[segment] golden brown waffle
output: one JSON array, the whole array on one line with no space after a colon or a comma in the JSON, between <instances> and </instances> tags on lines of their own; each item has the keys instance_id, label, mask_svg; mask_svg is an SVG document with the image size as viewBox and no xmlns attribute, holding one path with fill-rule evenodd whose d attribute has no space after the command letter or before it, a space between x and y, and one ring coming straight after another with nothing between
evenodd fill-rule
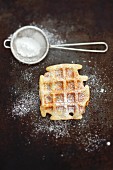
<instances>
[{"instance_id":1,"label":"golden brown waffle","mask_svg":"<svg viewBox=\"0 0 113 170\"><path fill-rule=\"evenodd\" d=\"M82 115L85 111L85 106L87 106L88 105L90 93L89 92L89 87L88 85L84 86L83 81L87 81L89 77L85 76L79 75L78 70L82 68L82 65L76 64L58 64L60 65L56 65L50 66L45 69L49 72L47 72L43 75L40 76L40 82L39 82L41 106L40 105L41 114L44 118L48 112L51 116L50 119L53 120L58 120L77 119L81 119Z\"/></svg>"}]
</instances>

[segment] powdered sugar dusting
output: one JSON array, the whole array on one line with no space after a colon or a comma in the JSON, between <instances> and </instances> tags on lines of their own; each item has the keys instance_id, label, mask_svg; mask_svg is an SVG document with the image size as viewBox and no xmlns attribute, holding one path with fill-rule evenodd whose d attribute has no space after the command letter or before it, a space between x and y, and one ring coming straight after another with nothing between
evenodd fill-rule
<instances>
[{"instance_id":1,"label":"powdered sugar dusting","mask_svg":"<svg viewBox=\"0 0 113 170\"><path fill-rule=\"evenodd\" d=\"M50 32L49 29L46 28L42 25L38 25L38 24L34 22L29 25L31 25L39 27L46 35L48 40L50 44L51 46L51 44L54 45L59 44L66 43L66 40L61 38L61 36L56 32L58 31L54 29L53 28Z\"/></svg>"},{"instance_id":2,"label":"powdered sugar dusting","mask_svg":"<svg viewBox=\"0 0 113 170\"><path fill-rule=\"evenodd\" d=\"M48 30L42 27L42 29L45 33L48 39L50 44L55 45L59 44L66 43L66 40L62 40L60 36L56 33L56 30L54 30L54 33L49 32Z\"/></svg>"},{"instance_id":3,"label":"powdered sugar dusting","mask_svg":"<svg viewBox=\"0 0 113 170\"><path fill-rule=\"evenodd\" d=\"M33 76L32 72L28 72L28 70L25 70L24 74L22 74L24 80L29 82L30 81L31 81Z\"/></svg>"},{"instance_id":4,"label":"powdered sugar dusting","mask_svg":"<svg viewBox=\"0 0 113 170\"><path fill-rule=\"evenodd\" d=\"M46 118L38 117L38 121L35 123L33 123L34 128L32 133L31 136L33 137L35 137L33 136L38 137L38 134L41 132L48 136L48 138L51 134L57 141L57 138L66 137L70 137L70 135L68 129L69 122L59 121L52 121Z\"/></svg>"},{"instance_id":5,"label":"powdered sugar dusting","mask_svg":"<svg viewBox=\"0 0 113 170\"><path fill-rule=\"evenodd\" d=\"M34 39L30 37L20 37L22 38L17 38L15 42L15 43L17 50L18 54L19 54L23 57L31 57L35 56L39 54L41 48L39 43Z\"/></svg>"},{"instance_id":6,"label":"powdered sugar dusting","mask_svg":"<svg viewBox=\"0 0 113 170\"><path fill-rule=\"evenodd\" d=\"M36 95L36 93L30 92L29 91L24 93L20 96L19 97L14 104L12 111L13 116L18 116L16 115L20 116L24 116L30 112L31 112L37 111L37 106L39 101L39 97L40 96Z\"/></svg>"},{"instance_id":7,"label":"powdered sugar dusting","mask_svg":"<svg viewBox=\"0 0 113 170\"><path fill-rule=\"evenodd\" d=\"M84 142L86 146L85 147L85 151L90 152L94 151L102 147L104 142L107 140L103 138L99 138L101 137L97 134L93 135L90 133L88 133L86 137L87 137L87 142L88 143Z\"/></svg>"}]
</instances>

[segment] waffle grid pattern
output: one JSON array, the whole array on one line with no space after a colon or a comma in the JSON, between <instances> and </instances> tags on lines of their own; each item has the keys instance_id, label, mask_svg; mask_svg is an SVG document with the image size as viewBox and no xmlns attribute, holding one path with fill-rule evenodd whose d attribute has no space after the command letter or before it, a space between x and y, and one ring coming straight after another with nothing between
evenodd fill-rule
<instances>
[{"instance_id":1,"label":"waffle grid pattern","mask_svg":"<svg viewBox=\"0 0 113 170\"><path fill-rule=\"evenodd\" d=\"M61 67L51 66L49 72L45 73L45 75L40 77L40 87L41 107L41 113L44 118L46 115L46 113L48 113L52 115L51 119L57 120L62 119L62 120L71 119L80 119L82 118L82 114L85 110L85 108L84 106L88 100L86 91L87 86L84 87L83 82L87 80L87 76L82 76L78 74L78 69L74 66L76 65L61 65Z\"/></svg>"}]
</instances>

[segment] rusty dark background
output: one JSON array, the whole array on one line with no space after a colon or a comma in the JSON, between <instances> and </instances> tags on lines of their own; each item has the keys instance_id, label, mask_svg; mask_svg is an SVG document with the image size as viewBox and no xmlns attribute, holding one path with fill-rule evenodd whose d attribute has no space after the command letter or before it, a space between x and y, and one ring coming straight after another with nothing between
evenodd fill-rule
<instances>
[{"instance_id":1,"label":"rusty dark background","mask_svg":"<svg viewBox=\"0 0 113 170\"><path fill-rule=\"evenodd\" d=\"M107 0L47 0L0 0L0 170L18 170L22 169L27 170L35 169L40 170L56 170L60 169L67 170L113 170L113 46L113 1ZM38 85L39 75L44 74L46 66L59 63L75 63L82 64L83 68L80 73L85 74L89 76L88 84L90 85L91 95L89 106L87 108L82 120L76 121L72 120L68 121L55 122L51 122L48 117L41 119L39 108ZM11 34L21 26L30 25L30 24L35 25L45 30L45 33L49 32L49 37L51 41L59 38L64 41L71 42L106 41L110 47L106 54L90 53L72 52L60 50L50 50L47 56L40 64L29 66L18 62L12 55L10 50L5 49L2 42ZM27 101L26 110L22 110L22 105L27 94L32 94L32 97ZM63 129L67 131L68 135L62 131ZM54 131L49 131L51 126ZM110 146L107 145L107 142L110 142ZM52 34L53 40L50 36Z\"/></svg>"}]
</instances>

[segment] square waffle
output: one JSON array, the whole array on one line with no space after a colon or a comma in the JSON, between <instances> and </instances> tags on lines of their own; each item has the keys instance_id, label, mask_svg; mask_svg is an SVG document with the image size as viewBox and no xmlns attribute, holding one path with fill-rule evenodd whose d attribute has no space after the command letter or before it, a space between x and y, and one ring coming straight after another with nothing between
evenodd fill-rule
<instances>
[{"instance_id":1,"label":"square waffle","mask_svg":"<svg viewBox=\"0 0 113 170\"><path fill-rule=\"evenodd\" d=\"M51 115L50 119L53 120L60 120L77 119L81 119L82 115L85 111L85 107L88 105L90 93L89 90L89 86L87 85L84 86L83 82L88 80L88 76L79 75L78 70L82 68L82 65L76 64L58 64L60 65L56 65L50 66L46 68L47 72L43 75L40 76L39 87L39 91L41 103L40 108L41 113L42 117L46 117L47 112Z\"/></svg>"}]
</instances>

